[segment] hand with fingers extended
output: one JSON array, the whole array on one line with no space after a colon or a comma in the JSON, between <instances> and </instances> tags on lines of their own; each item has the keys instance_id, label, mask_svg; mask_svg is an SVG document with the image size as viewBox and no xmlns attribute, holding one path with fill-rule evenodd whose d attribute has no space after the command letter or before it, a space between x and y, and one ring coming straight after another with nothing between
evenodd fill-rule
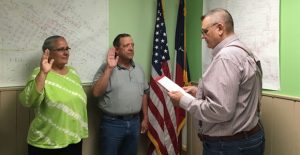
<instances>
[{"instance_id":1,"label":"hand with fingers extended","mask_svg":"<svg viewBox=\"0 0 300 155\"><path fill-rule=\"evenodd\" d=\"M116 51L115 47L113 47L109 49L108 52L107 57L107 61L108 67L112 68L116 67L118 62L119 56L116 56Z\"/></svg>"},{"instance_id":2,"label":"hand with fingers extended","mask_svg":"<svg viewBox=\"0 0 300 155\"><path fill-rule=\"evenodd\" d=\"M40 65L41 73L42 71L45 75L46 74L51 70L54 60L55 59L51 59L49 62L49 56L50 52L49 49L46 49L41 58Z\"/></svg>"}]
</instances>

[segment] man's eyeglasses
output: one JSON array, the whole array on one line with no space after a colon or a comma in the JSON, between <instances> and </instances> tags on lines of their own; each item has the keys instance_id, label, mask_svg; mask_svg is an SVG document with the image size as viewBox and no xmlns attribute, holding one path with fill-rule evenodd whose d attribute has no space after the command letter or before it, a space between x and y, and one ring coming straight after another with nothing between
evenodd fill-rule
<instances>
[{"instance_id":1,"label":"man's eyeglasses","mask_svg":"<svg viewBox=\"0 0 300 155\"><path fill-rule=\"evenodd\" d=\"M67 51L68 52L72 49L68 47L67 47L65 48L52 49L51 51L58 52L64 52Z\"/></svg>"},{"instance_id":2,"label":"man's eyeglasses","mask_svg":"<svg viewBox=\"0 0 300 155\"><path fill-rule=\"evenodd\" d=\"M206 28L204 28L201 30L202 34L202 35L206 35L208 33L209 29L210 28L218 24L219 23L215 23L211 25Z\"/></svg>"}]
</instances>

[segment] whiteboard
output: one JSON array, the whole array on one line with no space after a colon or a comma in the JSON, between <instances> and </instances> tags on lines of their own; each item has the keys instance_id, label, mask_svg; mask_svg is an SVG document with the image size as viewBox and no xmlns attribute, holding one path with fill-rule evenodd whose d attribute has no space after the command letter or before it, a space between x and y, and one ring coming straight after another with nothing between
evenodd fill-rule
<instances>
[{"instance_id":1,"label":"whiteboard","mask_svg":"<svg viewBox=\"0 0 300 155\"><path fill-rule=\"evenodd\" d=\"M215 8L224 8L228 10L231 14L233 18L235 26L235 32L242 42L244 42L248 48L250 48L252 52L256 54L261 61L263 72L263 89L280 90L279 61L279 0L237 0L203 0L203 11L204 15L208 10ZM209 64L211 59L210 50L207 48L205 40L202 43L202 53L203 71L205 71Z\"/></svg>"},{"instance_id":2,"label":"whiteboard","mask_svg":"<svg viewBox=\"0 0 300 155\"><path fill-rule=\"evenodd\" d=\"M94 75L106 56L106 52L108 48L108 0L86 0L82 1L74 0L0 0L0 83L0 87L20 86L24 86L33 69L39 66L40 58L42 54L42 44L47 37L54 35L60 35L65 37L71 49L68 65L73 66L79 74L83 83L91 83Z\"/></svg>"}]
</instances>

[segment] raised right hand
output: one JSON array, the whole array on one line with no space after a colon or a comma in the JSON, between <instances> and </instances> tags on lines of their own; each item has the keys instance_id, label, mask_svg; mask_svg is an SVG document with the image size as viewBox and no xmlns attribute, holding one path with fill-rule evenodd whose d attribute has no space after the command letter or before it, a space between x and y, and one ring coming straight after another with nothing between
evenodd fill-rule
<instances>
[{"instance_id":1,"label":"raised right hand","mask_svg":"<svg viewBox=\"0 0 300 155\"><path fill-rule=\"evenodd\" d=\"M46 49L41 58L40 64L40 68L41 72L44 72L42 73L46 74L51 70L54 60L55 59L51 59L49 63L49 56L50 52L49 49Z\"/></svg>"},{"instance_id":2,"label":"raised right hand","mask_svg":"<svg viewBox=\"0 0 300 155\"><path fill-rule=\"evenodd\" d=\"M119 56L115 56L116 54L116 49L113 47L108 50L107 59L107 63L109 68L113 68L116 67L118 62Z\"/></svg>"}]
</instances>

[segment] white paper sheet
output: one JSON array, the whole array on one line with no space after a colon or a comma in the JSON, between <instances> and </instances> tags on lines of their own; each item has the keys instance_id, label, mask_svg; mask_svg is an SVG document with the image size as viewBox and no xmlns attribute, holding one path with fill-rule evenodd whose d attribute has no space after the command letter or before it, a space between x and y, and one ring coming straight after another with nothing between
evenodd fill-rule
<instances>
[{"instance_id":1,"label":"white paper sheet","mask_svg":"<svg viewBox=\"0 0 300 155\"><path fill-rule=\"evenodd\" d=\"M168 91L178 91L184 94L184 96L185 96L189 97L193 99L196 97L194 97L188 93L184 91L184 89L172 81L172 80L165 76L161 76L163 77L158 78L156 81L163 87Z\"/></svg>"}]
</instances>

